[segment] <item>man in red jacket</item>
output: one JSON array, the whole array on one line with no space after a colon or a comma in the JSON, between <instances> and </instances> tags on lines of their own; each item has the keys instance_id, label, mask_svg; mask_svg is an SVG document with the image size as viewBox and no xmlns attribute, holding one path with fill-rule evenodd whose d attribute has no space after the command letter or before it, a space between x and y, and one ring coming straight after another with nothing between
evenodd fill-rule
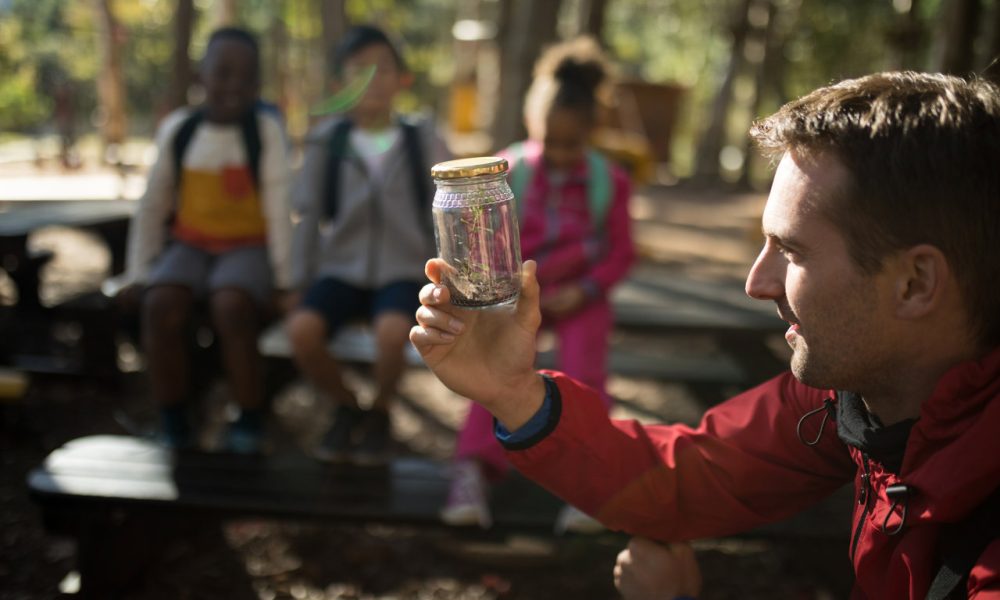
<instances>
[{"instance_id":1,"label":"man in red jacket","mask_svg":"<svg viewBox=\"0 0 1000 600\"><path fill-rule=\"evenodd\" d=\"M762 221L766 241L746 280L751 297L776 302L778 315L790 324L785 336L792 349L791 371L708 410L698 428L608 420L598 395L559 373L533 371L533 342L538 322L538 290L532 263L525 263L522 296L515 311L461 311L451 306L447 288L439 284L442 263L431 260L411 340L444 384L488 408L497 418L496 432L517 469L612 528L665 542L729 534L789 516L853 479L857 495L849 551L856 575L853 598L924 598L939 568L939 539L951 524L965 521L1000 485L1000 223L1000 91L988 83L930 74L884 72L815 90L752 127L752 134L764 151L780 159ZM992 538L964 576L965 596L1000 599L1000 541Z\"/></svg>"}]
</instances>

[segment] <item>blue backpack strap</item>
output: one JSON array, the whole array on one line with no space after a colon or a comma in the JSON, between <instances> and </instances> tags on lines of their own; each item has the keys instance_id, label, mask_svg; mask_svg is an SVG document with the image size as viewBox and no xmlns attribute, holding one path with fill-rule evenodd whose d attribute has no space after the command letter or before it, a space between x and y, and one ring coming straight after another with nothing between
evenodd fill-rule
<instances>
[{"instance_id":1,"label":"blue backpack strap","mask_svg":"<svg viewBox=\"0 0 1000 600\"><path fill-rule=\"evenodd\" d=\"M336 216L339 203L340 185L339 186L341 164L348 151L348 139L352 124L350 120L344 119L335 125L328 140L326 174L324 185L323 208L323 214L328 220L333 220Z\"/></svg>"},{"instance_id":2,"label":"blue backpack strap","mask_svg":"<svg viewBox=\"0 0 1000 600\"><path fill-rule=\"evenodd\" d=\"M260 162L262 151L262 144L259 130L257 109L256 108L248 113L241 121L240 125L242 138L247 156L247 162L255 187L260 190Z\"/></svg>"},{"instance_id":3,"label":"blue backpack strap","mask_svg":"<svg viewBox=\"0 0 1000 600\"><path fill-rule=\"evenodd\" d=\"M420 138L419 125L407 119L399 119L410 170L411 186L413 190L421 223L425 225L429 234L433 237L433 221L430 217L430 211L433 195L430 185L432 181L429 175L430 169L424 157L423 143Z\"/></svg>"},{"instance_id":4,"label":"blue backpack strap","mask_svg":"<svg viewBox=\"0 0 1000 600\"><path fill-rule=\"evenodd\" d=\"M525 159L524 147L524 143L515 143L508 147L507 153L510 158L509 173L509 184L513 193L518 216L520 219L523 215L524 208L522 200L527 187L534 175L534 171L531 164Z\"/></svg>"},{"instance_id":5,"label":"blue backpack strap","mask_svg":"<svg viewBox=\"0 0 1000 600\"><path fill-rule=\"evenodd\" d=\"M192 139L197 128L204 119L204 113L200 108L193 111L184 119L174 135L172 143L172 154L174 169L174 179L175 187L179 190L183 166L183 158Z\"/></svg>"}]
</instances>

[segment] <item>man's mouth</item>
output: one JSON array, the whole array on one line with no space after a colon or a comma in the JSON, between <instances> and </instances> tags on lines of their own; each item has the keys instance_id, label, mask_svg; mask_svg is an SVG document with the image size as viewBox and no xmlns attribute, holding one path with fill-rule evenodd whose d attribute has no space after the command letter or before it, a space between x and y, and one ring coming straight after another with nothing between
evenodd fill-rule
<instances>
[{"instance_id":1,"label":"man's mouth","mask_svg":"<svg viewBox=\"0 0 1000 600\"><path fill-rule=\"evenodd\" d=\"M790 325L785 334L785 338L787 342L791 344L794 339L799 335L800 325L795 318L791 316L792 314L790 307L784 306L779 304L777 308L778 316Z\"/></svg>"}]
</instances>

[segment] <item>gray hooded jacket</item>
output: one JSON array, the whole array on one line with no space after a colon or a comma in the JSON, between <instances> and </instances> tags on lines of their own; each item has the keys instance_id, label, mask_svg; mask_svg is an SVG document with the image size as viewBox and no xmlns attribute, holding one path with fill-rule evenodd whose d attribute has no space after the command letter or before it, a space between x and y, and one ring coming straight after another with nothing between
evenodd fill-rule
<instances>
[{"instance_id":1,"label":"gray hooded jacket","mask_svg":"<svg viewBox=\"0 0 1000 600\"><path fill-rule=\"evenodd\" d=\"M424 262L435 254L430 207L420 215L404 139L400 134L387 154L377 181L371 178L362 160L349 146L347 155L340 164L339 193L335 218L330 220L325 213L326 182L330 139L340 118L334 118L320 124L307 136L304 161L292 193L292 201L299 220L295 229L292 252L293 283L297 289L303 289L317 279L331 277L361 288L374 289L395 281L424 281ZM434 164L449 158L446 146L436 134L430 121L425 120L418 123L429 187L431 186L429 169Z\"/></svg>"}]
</instances>

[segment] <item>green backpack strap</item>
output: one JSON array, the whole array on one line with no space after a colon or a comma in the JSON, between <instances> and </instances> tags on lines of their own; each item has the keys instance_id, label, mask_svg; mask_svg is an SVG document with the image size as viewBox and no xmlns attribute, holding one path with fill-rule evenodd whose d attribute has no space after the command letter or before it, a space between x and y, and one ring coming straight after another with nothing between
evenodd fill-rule
<instances>
[{"instance_id":1,"label":"green backpack strap","mask_svg":"<svg viewBox=\"0 0 1000 600\"><path fill-rule=\"evenodd\" d=\"M524 153L524 145L521 143L515 143L508 148L507 153L510 158L509 183L513 194L519 220L523 217L524 206L522 200L524 194L528 184L532 180L534 173L532 166L525 158Z\"/></svg>"},{"instance_id":2,"label":"green backpack strap","mask_svg":"<svg viewBox=\"0 0 1000 600\"><path fill-rule=\"evenodd\" d=\"M588 166L587 196L593 223L604 225L611 203L613 195L613 186L611 174L611 167L606 157L596 150L590 149L587 156Z\"/></svg>"},{"instance_id":3,"label":"green backpack strap","mask_svg":"<svg viewBox=\"0 0 1000 600\"><path fill-rule=\"evenodd\" d=\"M611 172L611 166L606 157L598 151L591 149L587 153L588 172L587 187L588 206L594 224L604 225L611 203L613 195L613 186ZM523 195L534 176L534 167L525 157L523 144L518 143L509 147L507 153L511 160L509 183L515 199L519 219L523 217Z\"/></svg>"}]
</instances>

